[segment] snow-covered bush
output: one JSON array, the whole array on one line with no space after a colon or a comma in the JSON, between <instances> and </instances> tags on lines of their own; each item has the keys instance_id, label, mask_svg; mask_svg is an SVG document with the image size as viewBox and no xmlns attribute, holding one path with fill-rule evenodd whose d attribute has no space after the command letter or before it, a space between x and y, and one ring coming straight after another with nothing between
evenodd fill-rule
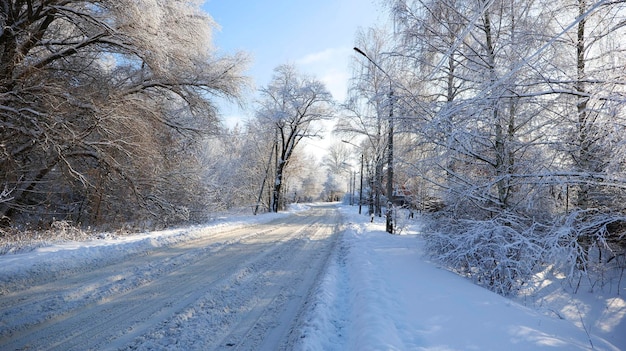
<instances>
[{"instance_id":1,"label":"snow-covered bush","mask_svg":"<svg viewBox=\"0 0 626 351\"><path fill-rule=\"evenodd\" d=\"M413 219L415 214L414 210L404 206L394 206L392 211L394 227L394 234L401 234L409 227L415 223Z\"/></svg>"},{"instance_id":2,"label":"snow-covered bush","mask_svg":"<svg viewBox=\"0 0 626 351\"><path fill-rule=\"evenodd\" d=\"M8 227L0 230L0 255L11 253L27 252L43 246L50 245L51 243L73 241L82 241L90 239L94 237L94 233L74 225L70 221L58 220L51 223L49 228L36 230L32 229Z\"/></svg>"},{"instance_id":3,"label":"snow-covered bush","mask_svg":"<svg viewBox=\"0 0 626 351\"><path fill-rule=\"evenodd\" d=\"M582 281L586 280L585 285L592 290L609 286L610 291L617 287L618 292L626 265L626 215L603 212L596 209L574 211L554 225L553 229L545 240L545 261L554 264L554 269L565 275L574 292L578 291Z\"/></svg>"},{"instance_id":4,"label":"snow-covered bush","mask_svg":"<svg viewBox=\"0 0 626 351\"><path fill-rule=\"evenodd\" d=\"M439 219L432 222L429 230L426 230L428 251L438 260L449 268L500 294L507 295L519 289L532 275L543 254L542 237L545 232L545 228L535 223L525 221L521 218L506 214L490 220Z\"/></svg>"},{"instance_id":5,"label":"snow-covered bush","mask_svg":"<svg viewBox=\"0 0 626 351\"><path fill-rule=\"evenodd\" d=\"M539 224L537 221L507 213L489 220L452 219L444 217L433 218L425 229L427 250L435 259L448 268L471 279L477 283L503 295L514 293L523 287L527 288L535 274L549 269L561 276L565 277L564 281L576 292L582 284L590 289L619 290L626 267L626 216L619 214L602 212L597 210L574 211L552 223Z\"/></svg>"}]
</instances>

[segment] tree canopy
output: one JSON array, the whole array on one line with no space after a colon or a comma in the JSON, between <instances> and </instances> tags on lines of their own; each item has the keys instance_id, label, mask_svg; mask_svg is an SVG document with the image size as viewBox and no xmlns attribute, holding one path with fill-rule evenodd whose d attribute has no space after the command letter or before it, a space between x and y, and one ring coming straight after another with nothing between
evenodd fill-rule
<instances>
[{"instance_id":1,"label":"tree canopy","mask_svg":"<svg viewBox=\"0 0 626 351\"><path fill-rule=\"evenodd\" d=\"M318 137L321 129L312 123L332 117L332 96L321 81L300 73L291 65L281 65L275 69L275 73L272 80L267 87L261 89L261 97L260 106L257 112L257 118L275 131L275 144L277 149L276 166L272 210L276 211L283 207L282 200L282 191L284 171L293 154L296 147L303 138Z\"/></svg>"},{"instance_id":2,"label":"tree canopy","mask_svg":"<svg viewBox=\"0 0 626 351\"><path fill-rule=\"evenodd\" d=\"M209 15L200 10L200 1L174 0L97 0L79 1L57 0L4 0L0 5L0 184L11 192L0 205L0 215L15 219L29 216L69 218L85 223L93 223L112 218L125 220L139 215L124 204L136 205L147 215L181 214L184 206L175 198L182 197L195 176L181 170L182 160L191 157L194 136L218 130L219 126L211 96L237 97L247 82L242 73L247 61L246 55L216 56L211 43L211 34L215 24ZM183 190L174 195L169 182L175 183Z\"/></svg>"}]
</instances>

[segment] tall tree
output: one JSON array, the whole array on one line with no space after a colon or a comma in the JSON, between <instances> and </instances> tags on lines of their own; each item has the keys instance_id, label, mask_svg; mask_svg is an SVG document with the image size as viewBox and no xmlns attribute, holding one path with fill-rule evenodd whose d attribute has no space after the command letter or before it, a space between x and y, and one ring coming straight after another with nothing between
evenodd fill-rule
<instances>
[{"instance_id":1,"label":"tall tree","mask_svg":"<svg viewBox=\"0 0 626 351\"><path fill-rule=\"evenodd\" d=\"M600 209L603 220L583 219L585 229L567 235L576 238L606 232L606 211L623 210L623 198L624 178L624 66L624 48L620 41L626 28L624 1L590 1L584 0L546 1L391 0L399 40L395 53L411 62L422 85L410 85L425 108L415 112L408 124L428 147L431 160L415 164L415 168L425 167L442 171L415 173L427 176L430 183L441 189L447 207L433 231L431 248L458 269L500 292L507 292L533 273L533 265L545 259L540 246L545 244L551 228L570 203L591 214ZM569 191L559 192L561 187L575 190L571 200ZM493 245L500 240L508 245Z\"/></svg>"},{"instance_id":2,"label":"tall tree","mask_svg":"<svg viewBox=\"0 0 626 351\"><path fill-rule=\"evenodd\" d=\"M413 130L424 142L432 144L428 164L442 171L428 174L433 183L441 187L451 208L486 217L521 206L524 196L534 193L524 188L523 181L517 174L535 173L534 163L527 161L542 153L537 152L541 144L534 136L548 130L549 125L538 120L541 101L536 101L537 91L543 89L541 74L524 64L544 43L539 28L547 23L544 16L533 11L536 2L514 4L508 1L478 1L449 0L445 1L397 1L395 8L401 40L398 52L422 71L416 77L426 83L419 86L421 90L415 93L420 99L415 115L423 117L413 124Z\"/></svg>"},{"instance_id":3,"label":"tall tree","mask_svg":"<svg viewBox=\"0 0 626 351\"><path fill-rule=\"evenodd\" d=\"M257 118L264 123L272 126L275 131L276 163L275 170L275 179L273 186L271 210L275 212L283 208L283 185L285 170L299 142L304 138L319 137L321 131L313 122L331 118L333 111L333 104L332 97L322 82L311 77L299 73L293 65L281 65L275 69L272 81L265 87L261 89L261 97L260 106L257 112Z\"/></svg>"},{"instance_id":4,"label":"tall tree","mask_svg":"<svg viewBox=\"0 0 626 351\"><path fill-rule=\"evenodd\" d=\"M323 162L330 172L336 175L340 175L351 171L348 162L351 156L350 150L346 147L344 143L335 143L330 146L328 150L328 154L324 157Z\"/></svg>"},{"instance_id":5,"label":"tall tree","mask_svg":"<svg viewBox=\"0 0 626 351\"><path fill-rule=\"evenodd\" d=\"M365 163L373 165L372 191L374 211L377 216L382 216L381 199L383 184L383 170L386 159L387 144L388 140L389 114L391 106L390 89L393 83L380 68L384 68L386 72L394 73L391 65L393 58L383 53L389 49L388 45L391 39L391 34L381 28L371 28L357 32L356 46L370 57L379 67L375 65L356 52L353 60L353 77L349 85L348 97L343 106L346 113L344 118L337 123L336 130L340 134L365 140L364 146L367 150L366 154L370 159Z\"/></svg>"},{"instance_id":6,"label":"tall tree","mask_svg":"<svg viewBox=\"0 0 626 351\"><path fill-rule=\"evenodd\" d=\"M243 55L216 57L211 44L211 32L215 24L207 14L201 11L199 1L168 0L164 1L142 0L40 0L36 1L2 0L0 6L0 183L14 189L12 199L0 205L0 214L11 217L46 211L57 218L71 216L87 224L123 212L125 221L139 212L127 210L136 206L154 215L171 208L172 202L185 201L162 187L181 187L171 183L173 173L182 176L183 164L189 162L180 151L197 135L214 130L218 127L215 108L208 97L214 95L237 97L245 81L241 73L247 59Z\"/></svg>"},{"instance_id":7,"label":"tall tree","mask_svg":"<svg viewBox=\"0 0 626 351\"><path fill-rule=\"evenodd\" d=\"M623 176L623 147L626 133L623 97L626 91L623 75L626 50L619 43L626 34L626 3L622 1L616 2L578 0L565 2L562 11L576 24L558 44L571 54L564 56L562 72L566 75L555 76L552 80L560 86L566 106L564 112L570 131L563 149L569 154L572 170L579 175L573 179L575 194L574 206L581 209L596 208L612 208L624 210L616 204L624 203L619 193L613 189L613 185L624 186ZM556 23L561 19L555 18Z\"/></svg>"}]
</instances>

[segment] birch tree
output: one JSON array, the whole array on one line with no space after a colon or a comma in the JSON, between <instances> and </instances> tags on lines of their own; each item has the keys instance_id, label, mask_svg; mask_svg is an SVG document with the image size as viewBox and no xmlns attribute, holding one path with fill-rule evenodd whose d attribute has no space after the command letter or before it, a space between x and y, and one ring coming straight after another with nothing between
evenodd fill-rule
<instances>
[{"instance_id":1,"label":"birch tree","mask_svg":"<svg viewBox=\"0 0 626 351\"><path fill-rule=\"evenodd\" d=\"M576 241L582 234L588 242L607 243L607 212L622 211L623 182L624 48L619 38L624 36L624 1L599 1L449 1L392 1L399 40L397 54L412 62L425 86L415 93L432 112L423 120L414 120L414 131L432 144L432 161L419 163L414 166L441 169L440 175L421 172L428 180L448 193L444 199L447 207L434 224L429 242L430 248L459 271L500 292L507 293L519 286L532 274L534 265L547 257L545 250L565 250L569 247L583 248L571 256L587 263L585 244ZM567 222L584 229L584 233L569 232L565 235L554 228L563 212L573 208L585 215L566 214ZM549 247L552 235L559 237L570 236L568 247ZM618 229L622 217L618 212L610 227ZM563 186L574 190L572 199L558 189ZM597 221L588 214L599 214Z\"/></svg>"},{"instance_id":2,"label":"birch tree","mask_svg":"<svg viewBox=\"0 0 626 351\"><path fill-rule=\"evenodd\" d=\"M389 97L391 84L388 77L364 57L355 53L353 64L353 74L348 93L348 97L343 106L346 113L337 123L336 132L351 138L355 137L363 140L364 153L370 158L365 162L372 165L371 194L373 198L370 202L376 216L382 216L381 200L383 185L383 170L387 147L387 139L390 103ZM390 41L390 34L382 28L371 28L357 33L356 46L370 57L375 62L383 67L390 68L385 64L392 59L383 55L387 48L386 44Z\"/></svg>"},{"instance_id":3,"label":"birch tree","mask_svg":"<svg viewBox=\"0 0 626 351\"><path fill-rule=\"evenodd\" d=\"M394 2L400 37L399 52L419 70L417 78L427 83L416 94L422 107L415 115L424 117L414 122L414 131L432 145L428 162L423 165L440 170L427 176L447 194L448 208L465 211L471 216L489 216L518 207L524 201L522 197L534 193L528 189L520 192L523 186L515 175L522 173L533 173L533 163L525 161L528 156L536 157L539 144L531 135L539 135L549 127L536 119L542 106L533 100L542 82L537 79L539 75L527 69L524 60L541 46L540 34L535 30L546 23L544 17L532 11L534 3L515 4L503 1L478 2L451 0L432 2Z\"/></svg>"},{"instance_id":4,"label":"birch tree","mask_svg":"<svg viewBox=\"0 0 626 351\"><path fill-rule=\"evenodd\" d=\"M623 79L624 61L626 57L626 48L623 44L623 38L626 34L626 3L601 1L595 2L579 0L575 1L564 1L560 11L574 24L556 44L565 54L560 62L563 66L561 75L555 75L550 79L562 93L564 123L567 137L562 145L562 149L567 155L570 161L565 163L576 176L569 179L573 185L573 205L578 209L599 208L622 210L625 208L616 205L622 203L621 191L615 191L614 186L624 187L624 159L625 129L624 95L626 91ZM555 26L561 25L562 18L554 18Z\"/></svg>"}]
</instances>

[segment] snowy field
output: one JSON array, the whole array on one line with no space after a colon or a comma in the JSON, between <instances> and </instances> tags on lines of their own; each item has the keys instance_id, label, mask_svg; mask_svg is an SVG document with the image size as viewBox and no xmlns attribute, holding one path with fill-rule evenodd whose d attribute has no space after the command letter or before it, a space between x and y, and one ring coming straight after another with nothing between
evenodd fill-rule
<instances>
[{"instance_id":1,"label":"snowy field","mask_svg":"<svg viewBox=\"0 0 626 351\"><path fill-rule=\"evenodd\" d=\"M400 236L384 233L384 218L378 218L371 224L367 216L358 216L356 207L339 206L345 229L336 242L321 275L314 278L313 289L291 329L288 348L299 350L438 350L626 350L626 303L622 296L568 295L558 288L551 289L540 300L520 299L527 307L477 286L463 278L439 268L425 259L421 248L418 221L406 227ZM0 350L6 350L4 341L11 332L7 320L13 320L19 309L11 307L7 292L58 276L86 265L97 267L155 250L193 241L214 231L231 230L279 221L307 210L307 206L302 206L289 213L221 219L212 225L140 234L121 238L103 236L99 240L51 244L28 252L0 256ZM117 343L103 349L185 350L204 349L193 339L208 332L217 316L206 312L207 305L220 306L219 297L204 294L187 305L167 323L154 323L145 327L146 334L128 341L127 347ZM261 284L246 286L252 267L238 273L234 284L247 291L245 296L254 296ZM229 243L221 243L193 254L204 255L220 252ZM136 270L145 280L156 274L152 264L147 264L145 270ZM209 349L247 349L232 343L214 345ZM171 261L172 267L183 265L186 255ZM91 292L106 300L106 292ZM134 277L126 276L123 284L130 284ZM288 303L278 307L298 309ZM261 341L253 344L258 348L267 343ZM270 328L263 335L276 335ZM289 246L280 255L288 256ZM301 245L314 245L312 240ZM271 284L279 285L281 278ZM95 288L85 285L84 290Z\"/></svg>"}]
</instances>

